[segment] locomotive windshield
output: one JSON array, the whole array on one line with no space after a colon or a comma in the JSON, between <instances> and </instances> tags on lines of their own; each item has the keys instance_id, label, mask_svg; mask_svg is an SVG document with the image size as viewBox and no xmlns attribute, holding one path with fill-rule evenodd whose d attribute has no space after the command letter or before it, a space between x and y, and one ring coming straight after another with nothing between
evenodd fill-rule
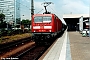
<instances>
[{"instance_id":1,"label":"locomotive windshield","mask_svg":"<svg viewBox=\"0 0 90 60\"><path fill-rule=\"evenodd\" d=\"M39 16L34 18L34 22L36 23L40 22L41 23L48 22L46 23L51 22L51 17L49 16Z\"/></svg>"},{"instance_id":2,"label":"locomotive windshield","mask_svg":"<svg viewBox=\"0 0 90 60\"><path fill-rule=\"evenodd\" d=\"M50 16L47 16L43 17L43 22L51 22L51 17Z\"/></svg>"},{"instance_id":3,"label":"locomotive windshield","mask_svg":"<svg viewBox=\"0 0 90 60\"><path fill-rule=\"evenodd\" d=\"M34 20L35 23L40 22L42 22L42 17L35 17Z\"/></svg>"}]
</instances>

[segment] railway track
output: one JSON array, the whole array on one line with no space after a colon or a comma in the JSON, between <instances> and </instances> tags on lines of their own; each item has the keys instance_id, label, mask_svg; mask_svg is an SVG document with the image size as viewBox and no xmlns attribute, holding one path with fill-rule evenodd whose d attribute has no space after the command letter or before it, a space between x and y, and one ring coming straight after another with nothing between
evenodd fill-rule
<instances>
[{"instance_id":1,"label":"railway track","mask_svg":"<svg viewBox=\"0 0 90 60\"><path fill-rule=\"evenodd\" d=\"M29 58L30 60L33 60L34 59L35 60L35 59L38 59L38 57L40 57L46 49L46 50L49 46L48 47L44 45L43 46L40 46L40 45L36 45L35 42L32 42L30 41L30 38L28 38L24 40L24 39L17 42L11 43L10 44L5 44L8 45L8 46L0 48L0 60L5 60L5 59L13 59L13 58L15 59L16 58L20 60L26 59L27 60L28 59L28 57L27 58L25 58L25 56L29 55L31 58ZM4 44L3 46L5 46ZM29 53L29 54L26 53ZM22 43L24 43L22 44ZM14 57L12 58L12 57ZM24 47L23 46L24 46ZM30 55L29 54L30 54ZM22 58L23 57L23 58Z\"/></svg>"},{"instance_id":2,"label":"railway track","mask_svg":"<svg viewBox=\"0 0 90 60\"><path fill-rule=\"evenodd\" d=\"M5 54L5 51L8 51L12 49L22 45L25 44L31 40L31 37L26 38L22 39L12 42L3 44L0 44L0 53L1 55L4 51Z\"/></svg>"},{"instance_id":3,"label":"railway track","mask_svg":"<svg viewBox=\"0 0 90 60\"><path fill-rule=\"evenodd\" d=\"M29 45L33 43L34 44L36 43L31 41L31 37L26 38L14 42L8 43L7 44L2 44L2 45L0 45L0 60L4 56L5 58L9 56L4 56L6 54L6 55L12 55L12 52L13 50L17 49L25 45L29 44ZM9 54L7 54L8 52ZM29 43L30 43L30 44Z\"/></svg>"},{"instance_id":4,"label":"railway track","mask_svg":"<svg viewBox=\"0 0 90 60\"><path fill-rule=\"evenodd\" d=\"M7 53L1 54L0 53L0 58L3 59L11 58L13 56L17 54L23 53L21 52L28 50L26 49L30 48L35 45L35 42L28 42L28 43L23 45L16 48L13 48L12 50L5 52Z\"/></svg>"},{"instance_id":5,"label":"railway track","mask_svg":"<svg viewBox=\"0 0 90 60\"><path fill-rule=\"evenodd\" d=\"M46 51L49 46L33 46L33 47L29 49L18 55L15 57L18 58L20 60L38 60L39 57Z\"/></svg>"},{"instance_id":6,"label":"railway track","mask_svg":"<svg viewBox=\"0 0 90 60\"><path fill-rule=\"evenodd\" d=\"M30 48L26 50L19 54L17 54L11 57L19 58L17 59L22 60L38 60L47 49L51 46L54 41L52 43L45 45L41 44L43 45L40 44L40 45L37 44ZM55 40L57 39L55 38L54 38Z\"/></svg>"},{"instance_id":7,"label":"railway track","mask_svg":"<svg viewBox=\"0 0 90 60\"><path fill-rule=\"evenodd\" d=\"M46 50L49 46L44 46L46 45L40 46L38 46L34 43L36 42L28 42L30 43L23 45L25 46L21 46L17 48L12 50L12 51L7 52L4 54L0 55L1 60L9 59L13 59L24 60L37 60Z\"/></svg>"}]
</instances>

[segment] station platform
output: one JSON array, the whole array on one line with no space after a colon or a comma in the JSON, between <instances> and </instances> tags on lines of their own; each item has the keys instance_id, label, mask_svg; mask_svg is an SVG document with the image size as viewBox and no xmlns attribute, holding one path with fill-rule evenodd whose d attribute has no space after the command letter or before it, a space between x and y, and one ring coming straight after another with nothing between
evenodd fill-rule
<instances>
[{"instance_id":1,"label":"station platform","mask_svg":"<svg viewBox=\"0 0 90 60\"><path fill-rule=\"evenodd\" d=\"M70 45L71 51L72 60L90 60L90 37L82 37L82 35L78 32L68 32L70 41Z\"/></svg>"},{"instance_id":2,"label":"station platform","mask_svg":"<svg viewBox=\"0 0 90 60\"><path fill-rule=\"evenodd\" d=\"M41 57L37 60L90 60L90 38L88 37L82 37L82 35L78 32L75 31L71 32L67 32L67 30L66 30L62 37L58 38L51 46L42 56L43 57Z\"/></svg>"}]
</instances>

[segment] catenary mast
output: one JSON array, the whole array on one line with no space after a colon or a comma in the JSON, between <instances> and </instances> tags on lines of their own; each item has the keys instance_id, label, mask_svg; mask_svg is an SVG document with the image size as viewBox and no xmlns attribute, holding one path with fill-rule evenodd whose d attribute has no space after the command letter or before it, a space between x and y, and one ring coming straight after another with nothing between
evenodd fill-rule
<instances>
[{"instance_id":1,"label":"catenary mast","mask_svg":"<svg viewBox=\"0 0 90 60\"><path fill-rule=\"evenodd\" d=\"M32 16L34 13L34 2L35 1L31 0L31 19L32 21Z\"/></svg>"}]
</instances>

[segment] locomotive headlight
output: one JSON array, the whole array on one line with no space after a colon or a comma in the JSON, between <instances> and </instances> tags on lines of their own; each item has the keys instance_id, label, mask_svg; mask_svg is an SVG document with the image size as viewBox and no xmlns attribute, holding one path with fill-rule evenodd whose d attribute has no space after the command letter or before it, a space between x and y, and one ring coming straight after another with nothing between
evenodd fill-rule
<instances>
[{"instance_id":1,"label":"locomotive headlight","mask_svg":"<svg viewBox=\"0 0 90 60\"><path fill-rule=\"evenodd\" d=\"M51 30L48 31L51 32Z\"/></svg>"},{"instance_id":2,"label":"locomotive headlight","mask_svg":"<svg viewBox=\"0 0 90 60\"><path fill-rule=\"evenodd\" d=\"M34 32L36 32L35 29Z\"/></svg>"}]
</instances>

